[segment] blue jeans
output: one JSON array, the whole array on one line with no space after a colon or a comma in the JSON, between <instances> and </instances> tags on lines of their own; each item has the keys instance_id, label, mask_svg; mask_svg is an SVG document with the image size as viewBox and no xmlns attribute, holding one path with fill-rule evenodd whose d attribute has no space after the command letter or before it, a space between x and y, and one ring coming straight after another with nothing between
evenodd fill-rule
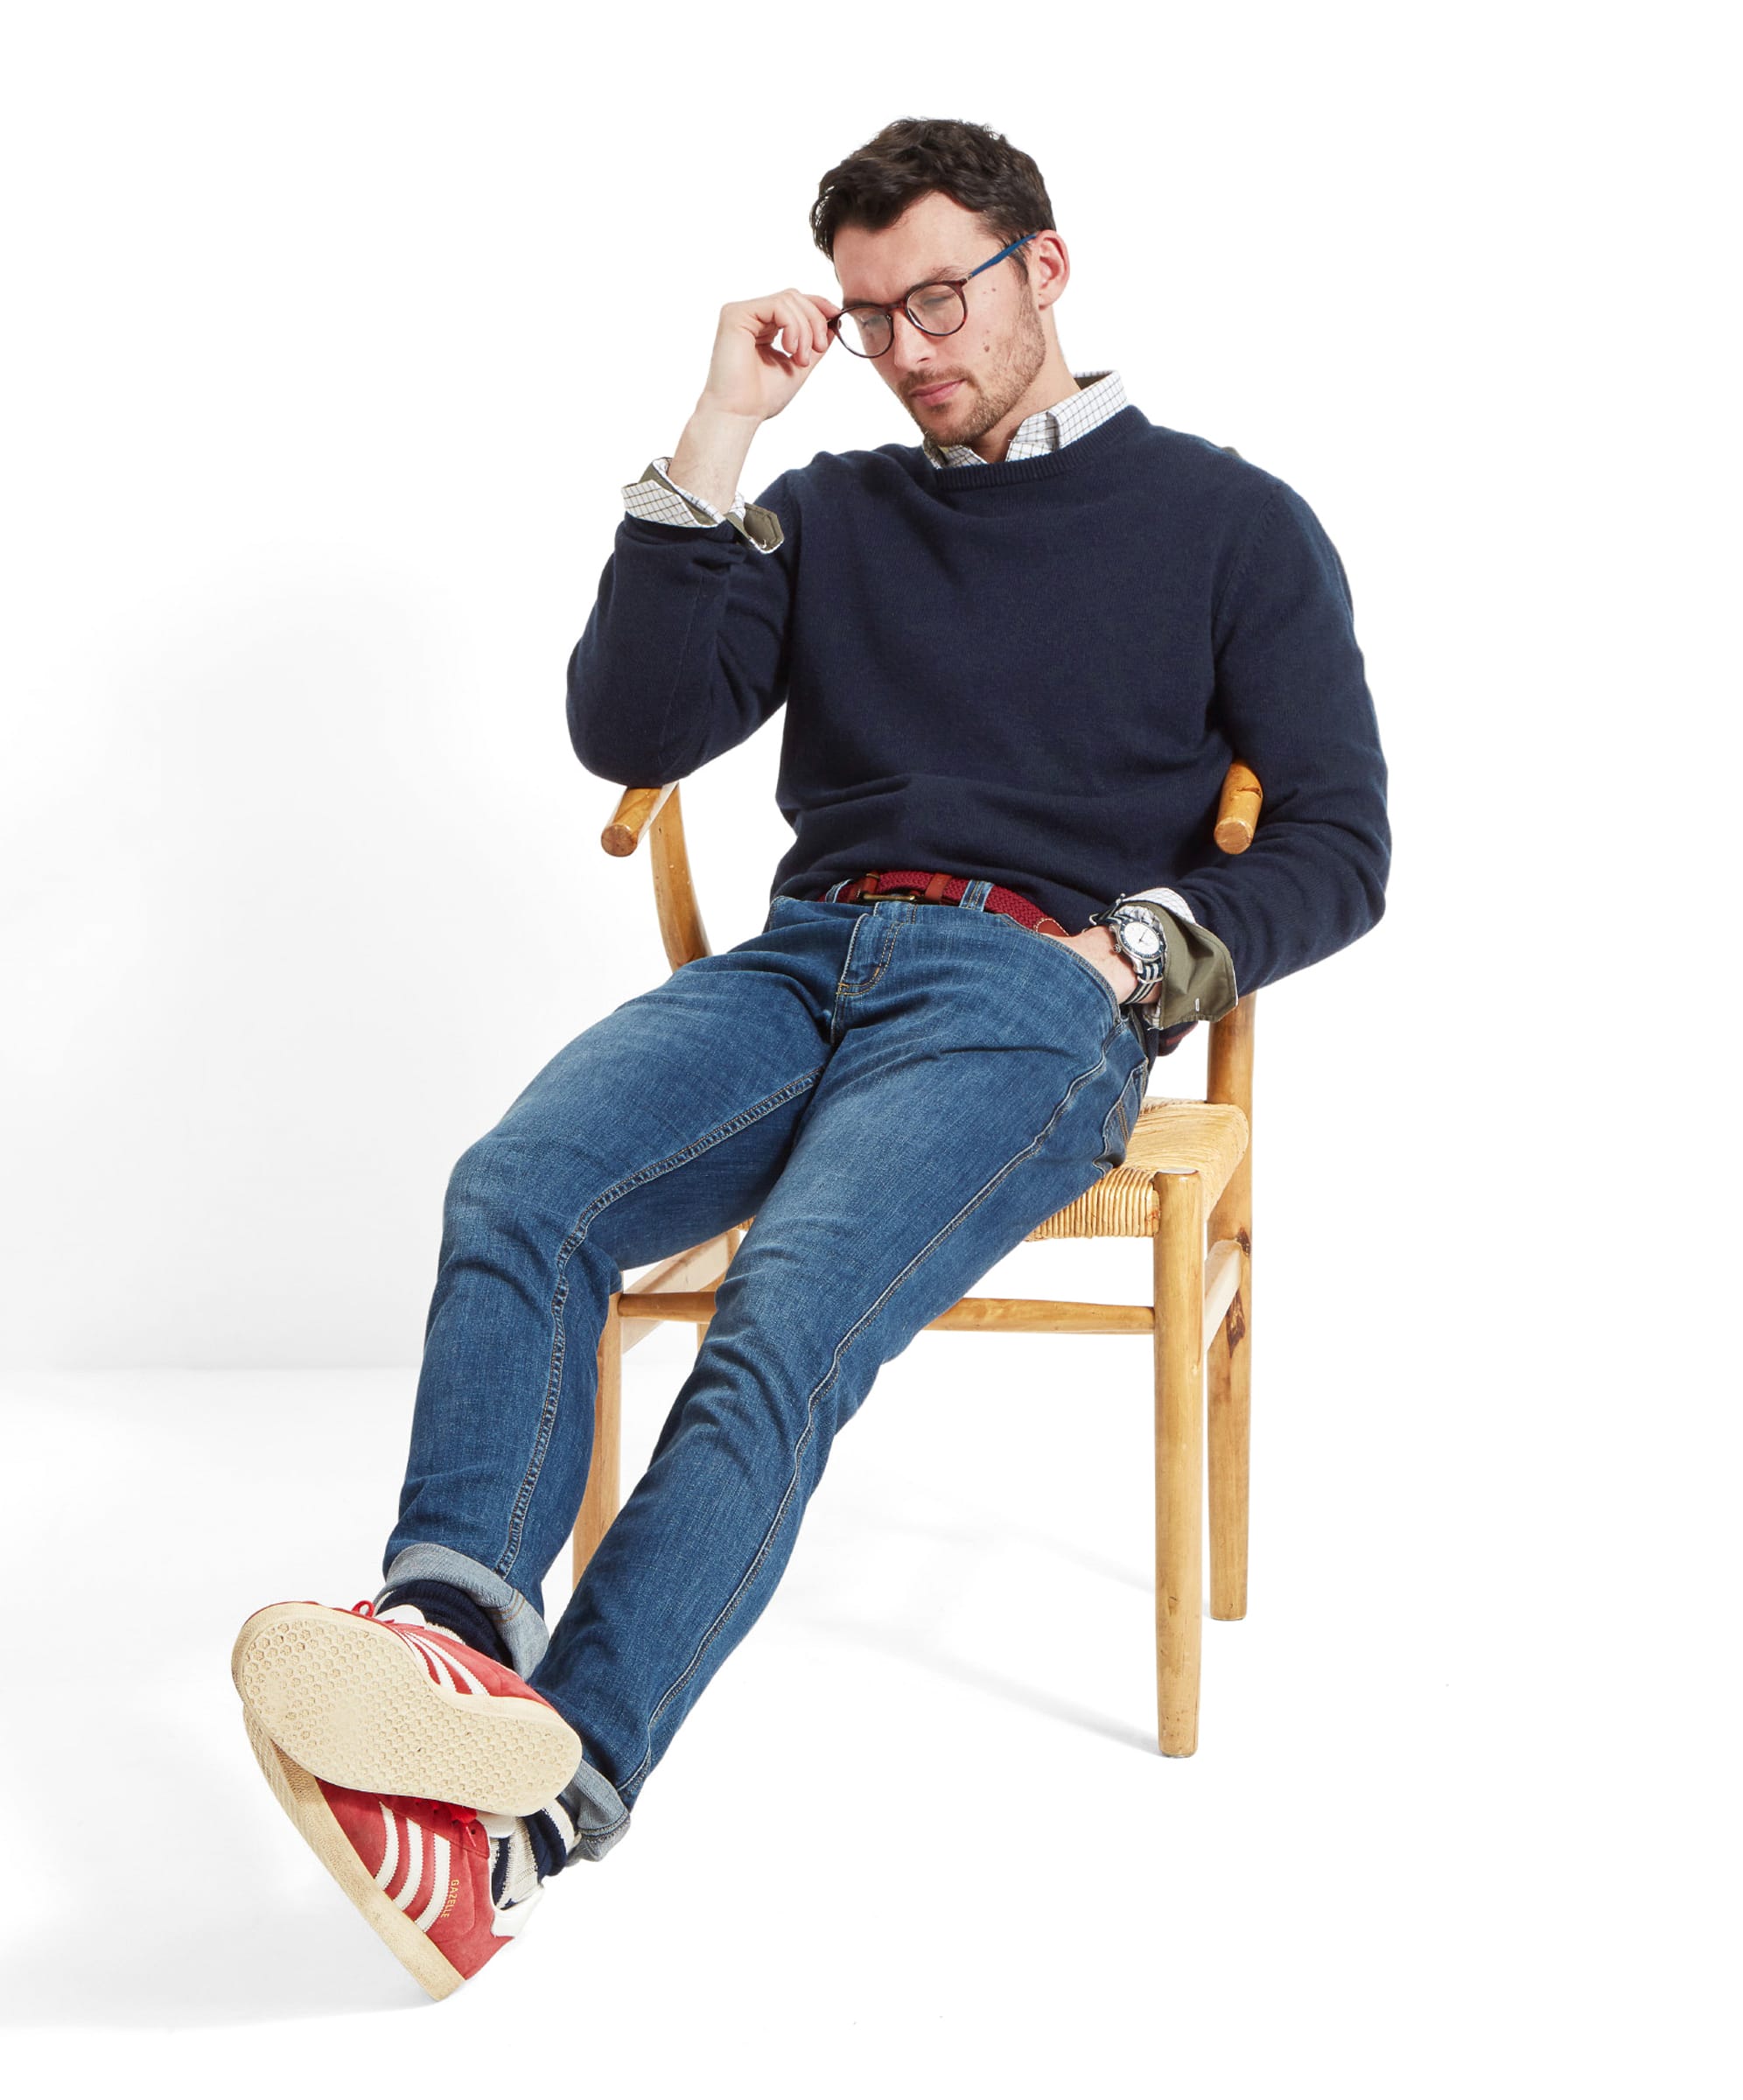
<instances>
[{"instance_id":1,"label":"blue jeans","mask_svg":"<svg viewBox=\"0 0 1743 2100\"><path fill-rule=\"evenodd\" d=\"M596 1858L620 1835L643 1783L704 1688L769 1601L832 1445L886 1362L1040 1223L1122 1162L1151 1070L1140 1022L1094 965L1057 941L984 908L979 883L955 906L889 897L850 902L774 898L761 932L729 949L696 959L592 1024L552 1059L452 1172L398 1520L383 1556L384 1587L421 1574L456 1583L491 1612L518 1670L580 1733L585 1852ZM717 1292L715 1314L639 1483L625 1501L553 1629L546 1629L540 1585L575 1524L592 1459L598 1335L625 1275L754 1218Z\"/></svg>"}]
</instances>

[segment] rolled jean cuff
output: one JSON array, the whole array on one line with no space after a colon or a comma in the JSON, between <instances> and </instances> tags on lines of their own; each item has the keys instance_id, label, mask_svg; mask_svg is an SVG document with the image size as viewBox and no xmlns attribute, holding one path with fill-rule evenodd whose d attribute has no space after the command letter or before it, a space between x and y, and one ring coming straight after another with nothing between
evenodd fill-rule
<instances>
[{"instance_id":1,"label":"rolled jean cuff","mask_svg":"<svg viewBox=\"0 0 1743 2100\"><path fill-rule=\"evenodd\" d=\"M612 1782L601 1771L584 1761L558 1798L577 1831L576 1842L569 1849L569 1857L598 1860L626 1832L631 1815Z\"/></svg>"},{"instance_id":2,"label":"rolled jean cuff","mask_svg":"<svg viewBox=\"0 0 1743 2100\"><path fill-rule=\"evenodd\" d=\"M510 1665L522 1678L528 1677L543 1656L550 1641L550 1631L542 1617L527 1599L494 1571L452 1549L438 1544L418 1544L399 1550L387 1567L386 1578L372 1601L378 1607L393 1586L417 1577L445 1580L473 1598L493 1620L508 1651Z\"/></svg>"}]
</instances>

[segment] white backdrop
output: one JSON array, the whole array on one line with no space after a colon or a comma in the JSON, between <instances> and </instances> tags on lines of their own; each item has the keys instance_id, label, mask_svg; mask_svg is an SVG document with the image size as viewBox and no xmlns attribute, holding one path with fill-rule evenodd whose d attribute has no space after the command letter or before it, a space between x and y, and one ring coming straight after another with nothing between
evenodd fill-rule
<instances>
[{"instance_id":1,"label":"white backdrop","mask_svg":"<svg viewBox=\"0 0 1743 2100\"><path fill-rule=\"evenodd\" d=\"M1055 320L1073 368L1115 367L1151 418L1234 445L1308 498L1343 556L1390 769L1396 854L1387 915L1370 937L1261 999L1256 1141L1259 1418L1296 1439L1265 1493L1329 1513L1336 1575L1306 1618L1391 1612L1371 1673L1454 1628L1470 1670L1439 1727L1493 1745L1534 1698L1540 1777L1637 1752L1689 1814L1700 1794L1659 1762L1705 1755L1726 1552L1706 1508L1738 1455L1734 1369L1704 1335L1705 1274L1729 1217L1732 1118L1709 979L1728 975L1735 435L1720 302L1732 270L1719 136L1731 120L1705 10L1482 4L1439 14L1361 5L1158 7L1140 19L1015 6L963 21L932 10L466 9L61 5L10 19L0 74L0 154L7 194L4 863L4 1363L44 1466L27 1494L45 1558L78 1539L56 1451L84 1393L150 1395L172 1431L188 1384L129 1374L394 1370L382 1449L397 1448L416 1368L449 1166L560 1046L662 970L646 862L607 859L597 840L618 791L578 767L564 724L564 670L609 554L622 484L676 442L702 382L720 303L782 284L836 292L805 220L821 172L896 115L957 115L995 124L1040 160L1074 267ZM755 931L788 832L773 804L774 724L685 791L714 944ZM871 371L833 356L754 444L746 493L815 453L915 436ZM1012 1288L1136 1295L1144 1251L1018 1250ZM1569 1858L1614 1838L1610 1767L1564 1832ZM1201 1084L1200 1046L1157 1066L1158 1092ZM290 1563L260 1571L266 1595L304 1592Z\"/></svg>"},{"instance_id":2,"label":"white backdrop","mask_svg":"<svg viewBox=\"0 0 1743 2100\"><path fill-rule=\"evenodd\" d=\"M1702 92L1698 42L1656 25L1648 52L1577 10L1466 15L1452 42L1377 11L1220 13L1211 32L1182 10L1111 66L1112 110L994 62L942 76L843 32L843 10L718 38L724 74L684 91L646 31L617 45L578 14L360 7L269 16L250 9L60 10L24 37L7 93L12 291L6 854L9 1362L22 1366L393 1364L416 1355L447 1168L557 1046L662 970L645 864L608 861L596 842L614 794L574 760L563 718L564 672L609 552L621 484L675 444L703 382L718 304L772 284L836 290L804 221L821 172L895 113L978 113L1040 160L1074 270L1055 319L1075 369L1114 364L1152 418L1229 444L1302 490L1343 554L1393 778L1396 871L1382 928L1265 1002L1260 1068L1271 1202L1304 1198L1352 1118L1415 1173L1502 1153L1491 1118L1602 1099L1670 1002L1624 967L1631 942L1680 938L1666 875L1691 851L1673 792L1721 667L1703 655L1721 578L1716 343L1696 319L1714 271L1708 135L1670 105ZM701 776L689 798L716 944L756 930L787 831L773 805L774 725ZM750 493L812 453L914 435L875 376L844 359L821 370L752 448ZM1362 1203L1368 1224L1411 1211L1416 1252L1482 1210L1469 1172ZM1007 48L1074 42L1062 23L1015 16Z\"/></svg>"}]
</instances>

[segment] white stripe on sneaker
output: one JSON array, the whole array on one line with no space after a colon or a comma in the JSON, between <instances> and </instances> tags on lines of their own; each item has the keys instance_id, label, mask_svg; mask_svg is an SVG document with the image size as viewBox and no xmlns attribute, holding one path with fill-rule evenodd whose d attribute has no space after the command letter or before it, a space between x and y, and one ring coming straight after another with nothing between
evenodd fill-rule
<instances>
[{"instance_id":1,"label":"white stripe on sneaker","mask_svg":"<svg viewBox=\"0 0 1743 2100\"><path fill-rule=\"evenodd\" d=\"M419 1928L426 1930L445 1905L450 1887L450 1844L448 1839L438 1833L433 1836L432 1887L429 1901L415 1921Z\"/></svg>"},{"instance_id":2,"label":"white stripe on sneaker","mask_svg":"<svg viewBox=\"0 0 1743 2100\"><path fill-rule=\"evenodd\" d=\"M430 1659L439 1666L448 1676L450 1689L460 1689L453 1681L455 1673L466 1679L466 1686L471 1690L487 1697L486 1689L483 1683L458 1657L430 1642L424 1636L415 1634L406 1635Z\"/></svg>"},{"instance_id":3,"label":"white stripe on sneaker","mask_svg":"<svg viewBox=\"0 0 1743 2100\"><path fill-rule=\"evenodd\" d=\"M412 1635L406 1635L407 1642L424 1660L426 1669L438 1685L449 1690L457 1690L454 1678L448 1666L448 1660L441 1650L435 1648Z\"/></svg>"},{"instance_id":4,"label":"white stripe on sneaker","mask_svg":"<svg viewBox=\"0 0 1743 2100\"><path fill-rule=\"evenodd\" d=\"M390 1883L397 1861L399 1850L396 1824L386 1803L377 1800L385 1826L385 1849L383 1859L374 1878L376 1885L385 1892Z\"/></svg>"},{"instance_id":5,"label":"white stripe on sneaker","mask_svg":"<svg viewBox=\"0 0 1743 2100\"><path fill-rule=\"evenodd\" d=\"M416 1821L408 1816L406 1820L407 1869L404 1882L397 1896L393 1898L396 1907L402 1911L408 1910L422 1881L422 1829Z\"/></svg>"}]
</instances>

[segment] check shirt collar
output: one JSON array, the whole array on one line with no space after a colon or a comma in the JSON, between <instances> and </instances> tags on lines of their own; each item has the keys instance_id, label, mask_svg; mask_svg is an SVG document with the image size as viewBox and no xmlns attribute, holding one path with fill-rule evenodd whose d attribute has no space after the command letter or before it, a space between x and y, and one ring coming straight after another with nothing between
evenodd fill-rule
<instances>
[{"instance_id":1,"label":"check shirt collar","mask_svg":"<svg viewBox=\"0 0 1743 2100\"><path fill-rule=\"evenodd\" d=\"M1032 412L1018 428L1004 457L1008 461L1016 461L1058 450L1127 407L1127 397L1118 372L1112 369L1102 372L1073 373L1080 388L1053 406ZM922 453L934 467L987 465L971 447L956 444L940 447L928 433L922 438Z\"/></svg>"}]
</instances>

